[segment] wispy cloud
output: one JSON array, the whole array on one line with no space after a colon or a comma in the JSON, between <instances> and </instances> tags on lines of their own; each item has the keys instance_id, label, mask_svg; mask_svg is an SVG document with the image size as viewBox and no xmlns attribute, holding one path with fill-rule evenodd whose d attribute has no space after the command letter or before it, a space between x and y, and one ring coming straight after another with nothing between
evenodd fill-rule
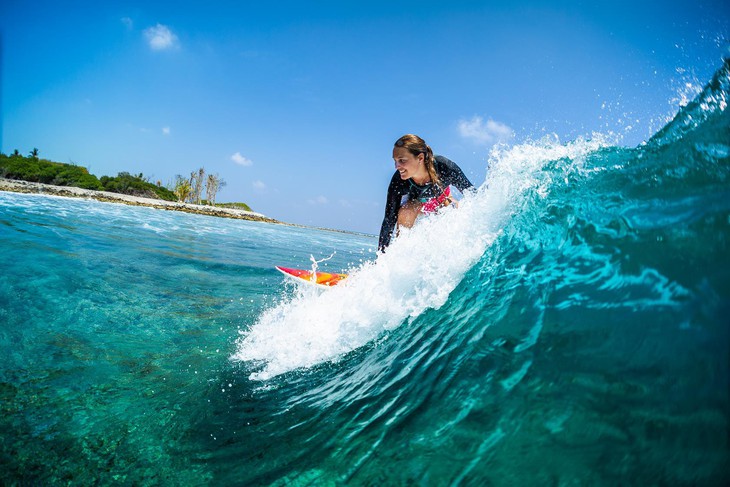
<instances>
[{"instance_id":1,"label":"wispy cloud","mask_svg":"<svg viewBox=\"0 0 730 487\"><path fill-rule=\"evenodd\" d=\"M157 25L147 28L144 32L145 37L147 40L151 49L156 50L167 50L178 46L178 37L166 26L158 23Z\"/></svg>"},{"instance_id":2,"label":"wispy cloud","mask_svg":"<svg viewBox=\"0 0 730 487\"><path fill-rule=\"evenodd\" d=\"M126 28L130 30L133 29L134 25L134 24L131 18L129 17L124 17L120 19L122 23Z\"/></svg>"},{"instance_id":3,"label":"wispy cloud","mask_svg":"<svg viewBox=\"0 0 730 487\"><path fill-rule=\"evenodd\" d=\"M171 131L170 127L168 126L162 128L162 133L165 135L170 135Z\"/></svg>"},{"instance_id":4,"label":"wispy cloud","mask_svg":"<svg viewBox=\"0 0 730 487\"><path fill-rule=\"evenodd\" d=\"M503 123L490 119L484 120L483 117L475 115L470 119L461 119L458 123L458 128L460 135L464 138L469 139L478 144L490 145L511 140L514 136L514 132L510 127Z\"/></svg>"},{"instance_id":5,"label":"wispy cloud","mask_svg":"<svg viewBox=\"0 0 730 487\"><path fill-rule=\"evenodd\" d=\"M232 155L230 159L235 163L242 166L246 167L251 166L253 165L253 161L243 156L242 156L240 152L236 152L236 153Z\"/></svg>"},{"instance_id":6,"label":"wispy cloud","mask_svg":"<svg viewBox=\"0 0 730 487\"><path fill-rule=\"evenodd\" d=\"M261 180L257 180L252 183L253 188L258 191L265 191L267 188L266 184L262 181Z\"/></svg>"},{"instance_id":7,"label":"wispy cloud","mask_svg":"<svg viewBox=\"0 0 730 487\"><path fill-rule=\"evenodd\" d=\"M315 198L307 200L310 205L324 205L329 203L329 201L325 196L321 195L320 195Z\"/></svg>"}]
</instances>

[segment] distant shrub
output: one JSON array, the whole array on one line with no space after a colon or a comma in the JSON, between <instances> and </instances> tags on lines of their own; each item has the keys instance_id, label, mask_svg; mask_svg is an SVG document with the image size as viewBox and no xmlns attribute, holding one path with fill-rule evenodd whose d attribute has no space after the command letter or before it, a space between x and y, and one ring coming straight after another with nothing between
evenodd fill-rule
<instances>
[{"instance_id":1,"label":"distant shrub","mask_svg":"<svg viewBox=\"0 0 730 487\"><path fill-rule=\"evenodd\" d=\"M233 203L216 203L216 205L215 206L224 208L237 209L247 211L254 211L245 203L231 202Z\"/></svg>"},{"instance_id":2,"label":"distant shrub","mask_svg":"<svg viewBox=\"0 0 730 487\"><path fill-rule=\"evenodd\" d=\"M177 201L177 198L173 192L166 188L149 182L145 180L142 174L136 175L132 175L127 172L120 172L116 177L102 176L99 180L105 191L142 197L162 199L169 201Z\"/></svg>"},{"instance_id":3,"label":"distant shrub","mask_svg":"<svg viewBox=\"0 0 730 487\"><path fill-rule=\"evenodd\" d=\"M71 186L95 190L101 190L102 186L96 176L90 174L86 168L77 165L60 163L34 157L24 157L20 155L8 155L0 154L0 176L5 178L63 186Z\"/></svg>"}]
</instances>

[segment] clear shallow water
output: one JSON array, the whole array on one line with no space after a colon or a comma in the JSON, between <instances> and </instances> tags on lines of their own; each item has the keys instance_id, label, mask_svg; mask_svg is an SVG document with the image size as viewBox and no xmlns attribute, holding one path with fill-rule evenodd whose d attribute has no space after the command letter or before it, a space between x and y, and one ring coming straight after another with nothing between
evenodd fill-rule
<instances>
[{"instance_id":1,"label":"clear shallow water","mask_svg":"<svg viewBox=\"0 0 730 487\"><path fill-rule=\"evenodd\" d=\"M612 147L600 137L564 144L548 139L492 153L488 182L460 208L423 221L376 259L375 238L58 198L0 193L0 342L1 476L2 482L233 485L727 485L730 279L730 162L727 65L702 94L644 146L634 149ZM323 293L287 286L273 264L308 267L310 254L322 259L335 251L325 268L353 272L346 285Z\"/></svg>"}]
</instances>

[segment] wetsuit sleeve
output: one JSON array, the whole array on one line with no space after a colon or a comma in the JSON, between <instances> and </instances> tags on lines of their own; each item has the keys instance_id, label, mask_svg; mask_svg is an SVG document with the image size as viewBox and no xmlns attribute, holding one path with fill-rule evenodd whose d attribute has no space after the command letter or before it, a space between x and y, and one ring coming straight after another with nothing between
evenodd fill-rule
<instances>
[{"instance_id":1,"label":"wetsuit sleeve","mask_svg":"<svg viewBox=\"0 0 730 487\"><path fill-rule=\"evenodd\" d=\"M392 234L397 222L398 213L401 202L401 195L398 189L401 184L400 176L397 171L391 180L388 189L385 209L385 213L380 232L379 239L378 249L382 251L390 244Z\"/></svg>"},{"instance_id":2,"label":"wetsuit sleeve","mask_svg":"<svg viewBox=\"0 0 730 487\"><path fill-rule=\"evenodd\" d=\"M473 185L466 176L458 165L444 156L437 155L435 158L437 165L437 170L444 183L455 186L462 192L467 189L473 187Z\"/></svg>"}]
</instances>

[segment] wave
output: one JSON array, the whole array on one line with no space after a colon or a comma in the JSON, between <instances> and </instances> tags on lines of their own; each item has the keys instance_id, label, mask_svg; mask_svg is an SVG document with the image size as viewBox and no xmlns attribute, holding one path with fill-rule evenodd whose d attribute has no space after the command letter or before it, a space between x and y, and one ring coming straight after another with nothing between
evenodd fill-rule
<instances>
[{"instance_id":1,"label":"wave","mask_svg":"<svg viewBox=\"0 0 730 487\"><path fill-rule=\"evenodd\" d=\"M322 293L309 289L299 289L263 314L240 337L233 360L248 362L252 369L251 379L266 379L290 371L340 359L344 355L423 315L428 310L439 310L450 300L457 302L460 295L474 295L472 287L490 289L507 275L529 283L536 295L549 295L550 306L561 311L575 306L587 309L652 309L658 307L675 307L692 298L691 286L674 263L675 252L697 251L704 221L730 209L728 190L728 61L698 97L645 145L633 149L613 147L607 138L599 134L562 144L555 136L511 147L496 147L490 154L487 180L472 194L467 194L458 210L448 210L419 222L412 230L403 232L391 247L374 261L352 269L350 279L342 285ZM471 314L508 306L509 296L504 295L463 304ZM717 257L706 235L702 246ZM466 275L480 273L465 286L460 286Z\"/></svg>"},{"instance_id":2,"label":"wave","mask_svg":"<svg viewBox=\"0 0 730 487\"><path fill-rule=\"evenodd\" d=\"M403 231L386 253L379 255L376 260L350 270L351 276L345 283L323 293L309 289L297 289L295 294L264 313L239 341L234 360L258 363L264 367L252 373L251 378L264 379L299 368L334 360L431 309L440 309L468 272L505 231L505 227L520 214L541 203L554 185L556 177L565 178L572 172L580 171L587 157L608 144L599 136L589 140L580 140L564 145L552 139L494 151L491 156L489 176L477 191L464 197L458 210L448 209L433 217L425 218L409 231Z\"/></svg>"}]
</instances>

